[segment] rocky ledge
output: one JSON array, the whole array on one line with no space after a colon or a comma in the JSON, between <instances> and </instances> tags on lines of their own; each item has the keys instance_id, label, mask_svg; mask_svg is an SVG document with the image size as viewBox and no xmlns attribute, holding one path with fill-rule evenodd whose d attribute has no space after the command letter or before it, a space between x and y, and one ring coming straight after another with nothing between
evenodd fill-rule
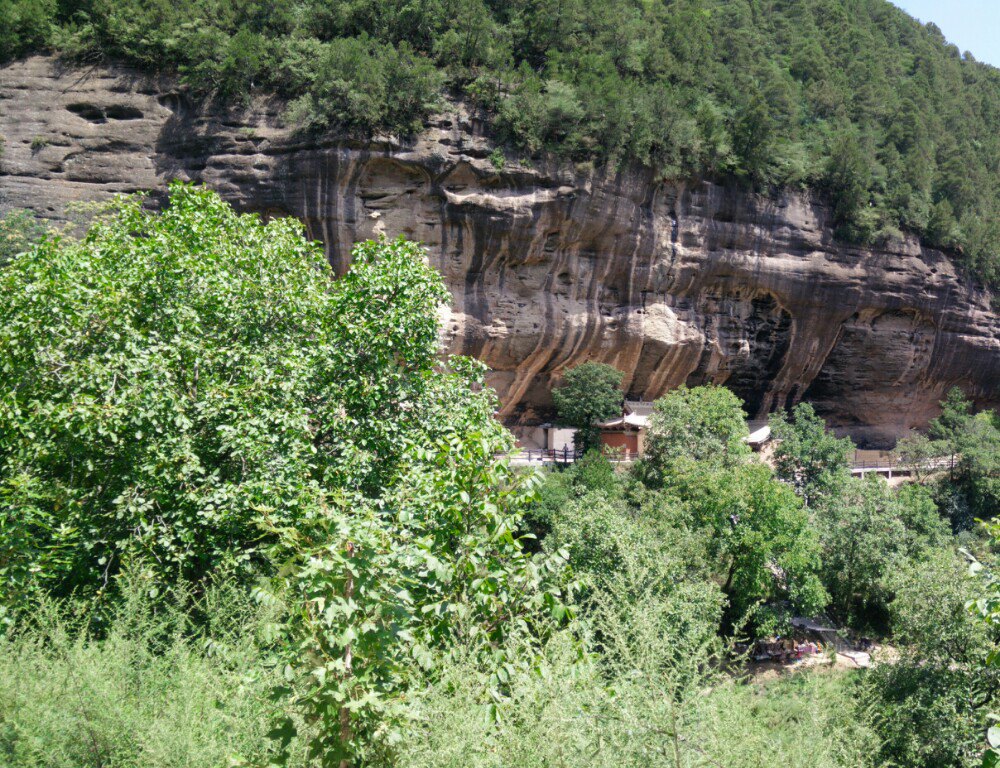
<instances>
[{"instance_id":1,"label":"rocky ledge","mask_svg":"<svg viewBox=\"0 0 1000 768\"><path fill-rule=\"evenodd\" d=\"M282 124L280 102L260 102L241 112L196 104L169 78L153 78L123 67L64 68L52 58L36 57L0 69L0 130L5 146L0 168L0 208L28 207L56 220L66 218L68 204L143 189L159 194L171 178L203 181L243 210L298 216L323 244L337 271L347 268L351 243L380 234L401 235L424 242L454 296L444 338L448 351L476 356L488 364L508 422L527 424L550 415L549 388L563 370L585 360L601 360L623 369L630 396L649 400L682 383L724 383L744 399L752 416L808 399L835 425L864 443L882 445L933 417L944 391L958 384L982 406L1000 406L1000 319L987 292L960 274L946 256L909 239L875 250L846 246L833 240L827 207L798 193L765 198L712 182L658 180L645 170L604 170L508 159L497 169L495 147L460 105L432 120L420 136L408 142L382 137L368 141L319 139L295 135Z\"/></svg>"}]
</instances>

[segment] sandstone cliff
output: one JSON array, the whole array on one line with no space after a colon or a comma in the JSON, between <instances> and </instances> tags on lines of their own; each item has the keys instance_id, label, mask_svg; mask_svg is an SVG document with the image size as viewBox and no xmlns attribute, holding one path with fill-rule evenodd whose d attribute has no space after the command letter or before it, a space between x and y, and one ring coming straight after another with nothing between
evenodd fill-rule
<instances>
[{"instance_id":1,"label":"sandstone cliff","mask_svg":"<svg viewBox=\"0 0 1000 768\"><path fill-rule=\"evenodd\" d=\"M798 194L765 199L707 181L661 181L640 170L599 170L509 161L499 171L488 159L494 147L462 109L437 117L416 140L323 141L295 136L282 125L280 103L261 103L243 113L196 106L170 80L112 68L64 69L51 59L37 57L0 69L0 133L6 141L0 176L0 207L29 207L53 219L64 218L68 203L138 190L160 190L173 177L203 181L242 209L301 217L339 271L346 268L351 242L381 233L423 240L454 295L445 338L450 351L478 356L491 367L506 419L527 423L548 415L550 385L563 369L587 359L606 361L625 371L630 396L651 399L682 383L722 382L744 398L753 416L806 398L835 424L864 442L883 444L932 417L945 390L957 384L982 405L1000 406L1000 316L991 309L991 297L962 278L946 257L913 241L893 243L878 251L834 243L826 207Z\"/></svg>"}]
</instances>

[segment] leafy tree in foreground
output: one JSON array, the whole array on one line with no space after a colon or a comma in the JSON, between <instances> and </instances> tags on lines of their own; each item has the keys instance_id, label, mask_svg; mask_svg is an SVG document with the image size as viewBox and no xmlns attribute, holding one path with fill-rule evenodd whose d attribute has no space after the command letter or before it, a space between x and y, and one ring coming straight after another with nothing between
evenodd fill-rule
<instances>
[{"instance_id":1,"label":"leafy tree in foreground","mask_svg":"<svg viewBox=\"0 0 1000 768\"><path fill-rule=\"evenodd\" d=\"M823 580L831 599L830 610L836 619L855 626L885 628L888 607L892 597L890 578L910 561L925 558L927 553L947 540L949 532L928 490L915 484L893 492L881 478L870 476L863 479L849 478L836 496L828 498L817 510L816 519L822 545Z\"/></svg>"},{"instance_id":2,"label":"leafy tree in foreground","mask_svg":"<svg viewBox=\"0 0 1000 768\"><path fill-rule=\"evenodd\" d=\"M0 369L11 386L0 393L0 509L5 519L0 547L5 589L20 589L30 579L44 581L58 592L104 587L127 561L138 559L165 579L198 580L223 563L246 575L265 567L261 521L280 527L314 514L331 488L374 497L396 480L414 439L441 437L456 426L449 420L468 417L501 439L479 396L459 401L441 385L463 375L435 376L438 325L432 313L447 294L416 246L404 242L363 244L355 251L356 269L336 284L319 248L303 239L299 223L237 215L213 193L176 184L163 214L145 212L137 198L122 200L110 216L100 219L80 242L50 238L0 273L5 301L0 311Z\"/></svg>"},{"instance_id":3,"label":"leafy tree in foreground","mask_svg":"<svg viewBox=\"0 0 1000 768\"><path fill-rule=\"evenodd\" d=\"M825 423L809 403L800 403L793 409L790 420L781 412L772 415L770 421L773 436L778 442L774 456L778 477L792 485L808 506L813 506L821 499L835 493L847 478L848 462L853 446L849 438L838 439L827 432Z\"/></svg>"},{"instance_id":4,"label":"leafy tree in foreground","mask_svg":"<svg viewBox=\"0 0 1000 768\"><path fill-rule=\"evenodd\" d=\"M597 425L620 414L623 400L621 389L623 374L613 367L602 363L587 362L568 370L564 375L562 384L553 390L552 394L560 423L576 429L575 447L585 452L600 445L600 431Z\"/></svg>"},{"instance_id":5,"label":"leafy tree in foreground","mask_svg":"<svg viewBox=\"0 0 1000 768\"><path fill-rule=\"evenodd\" d=\"M548 617L563 618L559 556L528 558L515 535L530 487L493 456L510 448L513 438L492 417L496 399L482 386L483 366L465 359L438 360L438 307L448 293L418 246L403 240L363 243L355 248L351 272L335 283L319 246L304 240L299 222L238 215L216 195L196 187L172 185L169 206L161 213L145 212L139 198L122 199L80 241L48 239L0 272L0 369L7 385L0 395L0 605L28 609L38 589L86 597L113 590L126 568L143 574L154 591L182 579L197 589L225 573L243 588L265 576L290 610L283 628L292 698L286 705L314 727L303 737L323 765L361 759L390 744L408 685L432 673L435 661L456 638L484 647Z\"/></svg>"},{"instance_id":6,"label":"leafy tree in foreground","mask_svg":"<svg viewBox=\"0 0 1000 768\"><path fill-rule=\"evenodd\" d=\"M891 605L894 642L901 655L894 663L879 664L867 674L862 687L862 701L881 738L877 764L935 768L944 766L963 768L980 765L986 714L997 705L1000 692L1000 669L984 669L985 660L995 652L997 635L966 607L977 586L969 578L967 565L949 548L941 548L921 562L905 565L887 578L895 597Z\"/></svg>"},{"instance_id":7,"label":"leafy tree in foreground","mask_svg":"<svg viewBox=\"0 0 1000 768\"><path fill-rule=\"evenodd\" d=\"M48 239L0 273L3 294L11 298L0 307L0 369L11 386L0 393L0 557L5 601L35 583L62 594L75 590L91 594L110 585L126 562L138 560L165 581L178 578L197 580L224 562L247 575L263 566L257 522L264 507L290 522L315 503L315 477L338 452L316 452L324 422L338 423L315 410L336 376L320 364L338 317L321 254L303 239L298 223L281 219L265 225L253 217L238 217L216 195L175 185L169 208L160 216L144 211L138 198L121 200L111 215L97 221L81 241Z\"/></svg>"}]
</instances>

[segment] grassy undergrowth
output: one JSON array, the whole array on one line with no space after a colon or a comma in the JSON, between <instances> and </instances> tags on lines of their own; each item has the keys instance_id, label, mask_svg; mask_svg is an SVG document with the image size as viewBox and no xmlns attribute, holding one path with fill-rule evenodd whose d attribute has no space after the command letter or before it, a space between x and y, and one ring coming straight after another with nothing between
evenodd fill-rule
<instances>
[{"instance_id":1,"label":"grassy undergrowth","mask_svg":"<svg viewBox=\"0 0 1000 768\"><path fill-rule=\"evenodd\" d=\"M0 640L0 764L12 768L107 766L122 768L259 765L268 755L271 708L267 695L279 672L267 660L267 618L252 602L230 589L217 589L198 606L211 620L196 631L190 622L191 601L175 596L168 601L152 599L136 586L130 589L126 600L107 617L70 611L70 604L44 601L31 622L9 630Z\"/></svg>"}]
</instances>

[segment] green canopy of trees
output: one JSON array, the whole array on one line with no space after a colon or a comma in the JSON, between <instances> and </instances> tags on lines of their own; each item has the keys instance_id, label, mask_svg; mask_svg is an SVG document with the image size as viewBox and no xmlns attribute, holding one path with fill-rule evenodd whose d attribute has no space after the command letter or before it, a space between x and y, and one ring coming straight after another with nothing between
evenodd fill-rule
<instances>
[{"instance_id":1,"label":"green canopy of trees","mask_svg":"<svg viewBox=\"0 0 1000 768\"><path fill-rule=\"evenodd\" d=\"M49 49L88 63L105 57L175 72L195 90L241 100L259 92L279 92L293 102L290 113L301 126L365 132L379 130L410 132L450 94L468 99L509 145L528 154L547 150L573 160L643 164L664 178L710 173L760 187L811 188L828 196L840 236L866 242L914 231L928 244L951 250L985 283L1000 284L1000 137L1000 73L949 44L934 24L922 25L886 0L671 0L643 4L628 0L430 0L420 3L380 0L333 3L322 0L197 0L181 3L158 0L0 0L0 60Z\"/></svg>"},{"instance_id":2,"label":"green canopy of trees","mask_svg":"<svg viewBox=\"0 0 1000 768\"><path fill-rule=\"evenodd\" d=\"M686 460L732 466L745 461L751 453L745 438L749 435L745 413L739 398L726 388L714 386L689 388L682 385L655 402L646 438L644 469L652 479L658 475L662 476L673 462Z\"/></svg>"},{"instance_id":3,"label":"green canopy of trees","mask_svg":"<svg viewBox=\"0 0 1000 768\"><path fill-rule=\"evenodd\" d=\"M931 423L929 433L937 440L935 453L951 455L951 467L949 471L949 482L941 488L941 494L948 507L953 526L957 531L974 527L976 520L992 520L1000 511L1000 416L994 411L985 411L974 415L972 405L958 388L953 388L942 403L942 414Z\"/></svg>"},{"instance_id":4,"label":"green canopy of trees","mask_svg":"<svg viewBox=\"0 0 1000 768\"><path fill-rule=\"evenodd\" d=\"M849 438L839 439L827 431L825 422L809 403L800 403L792 410L790 419L782 412L773 413L769 421L773 437L777 442L774 454L776 472L780 478L794 487L808 505L814 505L818 501L835 493L843 484L848 473L848 463L854 448Z\"/></svg>"}]
</instances>

